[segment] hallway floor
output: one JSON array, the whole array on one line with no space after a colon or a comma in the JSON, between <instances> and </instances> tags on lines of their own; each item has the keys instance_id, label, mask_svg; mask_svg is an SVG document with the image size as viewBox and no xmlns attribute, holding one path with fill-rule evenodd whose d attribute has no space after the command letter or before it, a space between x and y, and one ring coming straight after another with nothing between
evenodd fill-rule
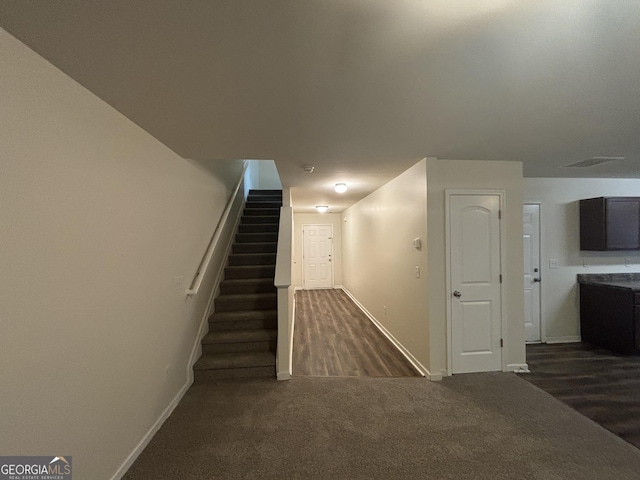
<instances>
[{"instance_id":1,"label":"hallway floor","mask_svg":"<svg viewBox=\"0 0 640 480\"><path fill-rule=\"evenodd\" d=\"M358 376L381 377L415 377L420 376L409 362L397 349L373 324L349 297L346 293L337 289L320 289L296 291L296 310L293 353L293 376Z\"/></svg>"}]
</instances>

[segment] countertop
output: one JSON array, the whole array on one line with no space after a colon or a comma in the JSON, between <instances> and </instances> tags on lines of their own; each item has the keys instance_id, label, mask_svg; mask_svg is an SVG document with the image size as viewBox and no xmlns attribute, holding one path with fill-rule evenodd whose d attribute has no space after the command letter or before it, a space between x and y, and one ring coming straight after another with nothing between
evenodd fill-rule
<instances>
[{"instance_id":1,"label":"countertop","mask_svg":"<svg viewBox=\"0 0 640 480\"><path fill-rule=\"evenodd\" d=\"M618 273L614 274L578 274L578 283L582 284L599 285L616 288L629 289L635 291L640 291L640 273Z\"/></svg>"}]
</instances>

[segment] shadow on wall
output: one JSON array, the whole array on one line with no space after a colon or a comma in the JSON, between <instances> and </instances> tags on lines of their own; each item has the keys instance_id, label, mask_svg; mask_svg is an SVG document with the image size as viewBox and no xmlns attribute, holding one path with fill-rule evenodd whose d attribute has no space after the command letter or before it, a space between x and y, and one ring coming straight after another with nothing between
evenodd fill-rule
<instances>
[{"instance_id":1,"label":"shadow on wall","mask_svg":"<svg viewBox=\"0 0 640 480\"><path fill-rule=\"evenodd\" d=\"M282 190L282 185L274 160L252 160L245 160L249 163L245 175L245 199L250 189L273 189Z\"/></svg>"}]
</instances>

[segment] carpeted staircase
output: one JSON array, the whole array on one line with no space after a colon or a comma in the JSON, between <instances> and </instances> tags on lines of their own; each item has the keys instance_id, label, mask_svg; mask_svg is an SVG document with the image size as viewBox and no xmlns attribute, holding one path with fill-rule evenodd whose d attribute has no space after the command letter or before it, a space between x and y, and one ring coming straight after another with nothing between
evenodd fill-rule
<instances>
[{"instance_id":1,"label":"carpeted staircase","mask_svg":"<svg viewBox=\"0 0 640 480\"><path fill-rule=\"evenodd\" d=\"M282 204L282 192L278 190L250 190L220 287L220 292L215 301L214 313L209 317L209 332L202 340L203 354L194 366L195 381L237 377L275 377L275 358L277 334L277 293L274 282L280 208Z\"/></svg>"}]
</instances>

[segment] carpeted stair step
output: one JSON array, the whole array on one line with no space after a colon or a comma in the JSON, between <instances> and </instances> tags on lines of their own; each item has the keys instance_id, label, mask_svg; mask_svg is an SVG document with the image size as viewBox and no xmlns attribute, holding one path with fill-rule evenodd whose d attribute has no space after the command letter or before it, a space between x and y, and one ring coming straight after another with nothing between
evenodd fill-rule
<instances>
[{"instance_id":1,"label":"carpeted stair step","mask_svg":"<svg viewBox=\"0 0 640 480\"><path fill-rule=\"evenodd\" d=\"M232 247L232 253L236 254L243 253L277 253L277 242L258 242L256 243L234 243Z\"/></svg>"},{"instance_id":2,"label":"carpeted stair step","mask_svg":"<svg viewBox=\"0 0 640 480\"><path fill-rule=\"evenodd\" d=\"M277 209L278 213L282 204L281 200L274 201L258 200L254 200L248 199L245 204L245 208L250 209Z\"/></svg>"},{"instance_id":3,"label":"carpeted stair step","mask_svg":"<svg viewBox=\"0 0 640 480\"><path fill-rule=\"evenodd\" d=\"M252 196L247 198L245 205L250 204L252 207L256 204L271 204L271 206L266 208L274 208L275 205L279 210L282 205L282 198L274 196ZM260 208L259 206L254 208Z\"/></svg>"},{"instance_id":4,"label":"carpeted stair step","mask_svg":"<svg viewBox=\"0 0 640 480\"><path fill-rule=\"evenodd\" d=\"M236 352L251 351L268 351L275 352L277 341L277 329L258 329L256 330L245 330L219 331L209 332L202 341L203 353L207 354Z\"/></svg>"},{"instance_id":5,"label":"carpeted stair step","mask_svg":"<svg viewBox=\"0 0 640 480\"><path fill-rule=\"evenodd\" d=\"M275 352L235 352L210 355L204 355L194 364L194 377L195 381L202 381L226 378L251 377L275 377Z\"/></svg>"},{"instance_id":6,"label":"carpeted stair step","mask_svg":"<svg viewBox=\"0 0 640 480\"><path fill-rule=\"evenodd\" d=\"M241 294L219 295L215 300L215 311L218 312L239 311L256 310L265 310L277 308L277 293L256 293L254 294Z\"/></svg>"},{"instance_id":7,"label":"carpeted stair step","mask_svg":"<svg viewBox=\"0 0 640 480\"><path fill-rule=\"evenodd\" d=\"M241 220L241 224L278 224L279 220L279 215L250 216L242 215Z\"/></svg>"},{"instance_id":8,"label":"carpeted stair step","mask_svg":"<svg viewBox=\"0 0 640 480\"><path fill-rule=\"evenodd\" d=\"M236 233L235 243L278 243L278 232L259 232L257 233Z\"/></svg>"},{"instance_id":9,"label":"carpeted stair step","mask_svg":"<svg viewBox=\"0 0 640 480\"><path fill-rule=\"evenodd\" d=\"M247 197L247 202L267 202L278 203L282 206L282 195L274 193L250 193Z\"/></svg>"},{"instance_id":10,"label":"carpeted stair step","mask_svg":"<svg viewBox=\"0 0 640 480\"><path fill-rule=\"evenodd\" d=\"M280 209L282 202L281 190L251 190L224 271L224 278L220 285L220 292L214 301L214 312L208 319L209 331L202 341L203 354L194 366L195 381L224 378L243 377L275 377L275 354L277 343L277 291L274 284Z\"/></svg>"},{"instance_id":11,"label":"carpeted stair step","mask_svg":"<svg viewBox=\"0 0 640 480\"><path fill-rule=\"evenodd\" d=\"M262 224L238 225L238 231L237 235L256 234L265 234L269 233L275 235L277 239L278 233L278 223L266 223Z\"/></svg>"},{"instance_id":12,"label":"carpeted stair step","mask_svg":"<svg viewBox=\"0 0 640 480\"><path fill-rule=\"evenodd\" d=\"M228 258L228 266L264 265L275 265L276 261L276 253L231 253Z\"/></svg>"},{"instance_id":13,"label":"carpeted stair step","mask_svg":"<svg viewBox=\"0 0 640 480\"><path fill-rule=\"evenodd\" d=\"M279 208L250 208L246 207L243 211L243 216L279 216L279 212L280 212Z\"/></svg>"},{"instance_id":14,"label":"carpeted stair step","mask_svg":"<svg viewBox=\"0 0 640 480\"><path fill-rule=\"evenodd\" d=\"M209 332L216 331L243 330L272 329L277 328L277 309L272 310L250 311L238 311L216 312L209 317Z\"/></svg>"},{"instance_id":15,"label":"carpeted stair step","mask_svg":"<svg viewBox=\"0 0 640 480\"><path fill-rule=\"evenodd\" d=\"M253 278L251 279L246 279L224 280L220 283L220 294L226 295L233 294L269 293L273 293L277 292L273 278Z\"/></svg>"},{"instance_id":16,"label":"carpeted stair step","mask_svg":"<svg viewBox=\"0 0 640 480\"><path fill-rule=\"evenodd\" d=\"M224 278L229 280L234 279L267 278L274 278L275 272L275 265L250 265L248 266L229 266L225 267L225 273Z\"/></svg>"},{"instance_id":17,"label":"carpeted stair step","mask_svg":"<svg viewBox=\"0 0 640 480\"><path fill-rule=\"evenodd\" d=\"M254 195L269 195L278 196L282 197L282 190L276 189L250 189L249 192L249 196Z\"/></svg>"}]
</instances>

